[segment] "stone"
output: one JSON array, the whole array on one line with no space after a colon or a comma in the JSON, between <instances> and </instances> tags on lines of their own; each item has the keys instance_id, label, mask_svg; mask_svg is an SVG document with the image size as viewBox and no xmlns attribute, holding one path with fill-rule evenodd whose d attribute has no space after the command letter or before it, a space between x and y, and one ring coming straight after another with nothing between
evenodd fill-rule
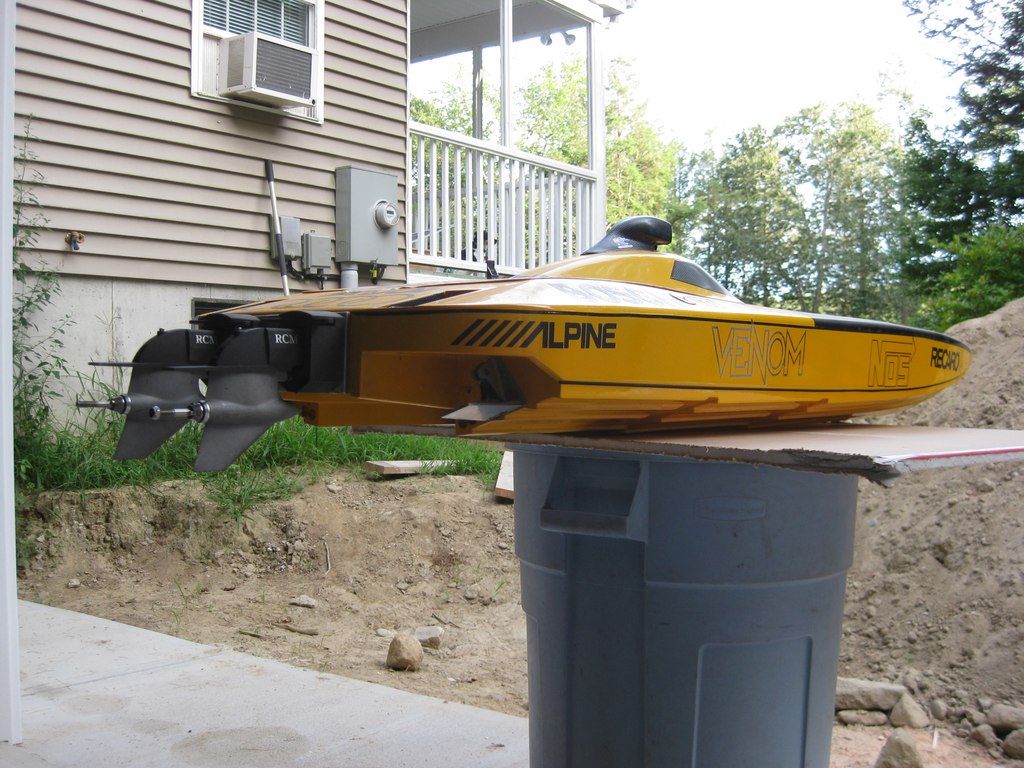
<instances>
[{"instance_id":1,"label":"stone","mask_svg":"<svg viewBox=\"0 0 1024 768\"><path fill-rule=\"evenodd\" d=\"M940 699L933 699L930 705L930 709L932 717L939 721L947 720L949 713L949 709L947 704Z\"/></svg>"},{"instance_id":2,"label":"stone","mask_svg":"<svg viewBox=\"0 0 1024 768\"><path fill-rule=\"evenodd\" d=\"M445 629L440 626L426 626L416 628L414 635L424 648L439 649L441 646L442 639L445 633Z\"/></svg>"},{"instance_id":3,"label":"stone","mask_svg":"<svg viewBox=\"0 0 1024 768\"><path fill-rule=\"evenodd\" d=\"M971 729L970 734L970 738L988 748L997 747L999 744L999 740L994 730L991 725L986 723L978 725Z\"/></svg>"},{"instance_id":4,"label":"stone","mask_svg":"<svg viewBox=\"0 0 1024 768\"><path fill-rule=\"evenodd\" d=\"M75 589L79 588L83 585L80 580L76 578L70 578L65 586L69 589Z\"/></svg>"},{"instance_id":5,"label":"stone","mask_svg":"<svg viewBox=\"0 0 1024 768\"><path fill-rule=\"evenodd\" d=\"M909 731L899 727L887 739L875 763L873 768L924 768L924 764L913 737Z\"/></svg>"},{"instance_id":6,"label":"stone","mask_svg":"<svg viewBox=\"0 0 1024 768\"><path fill-rule=\"evenodd\" d=\"M318 604L316 600L308 595L302 594L289 600L290 605L312 609L317 608Z\"/></svg>"},{"instance_id":7,"label":"stone","mask_svg":"<svg viewBox=\"0 0 1024 768\"><path fill-rule=\"evenodd\" d=\"M376 636L387 639L391 639L395 637L397 633L395 631L384 628L379 628L375 630Z\"/></svg>"},{"instance_id":8,"label":"stone","mask_svg":"<svg viewBox=\"0 0 1024 768\"><path fill-rule=\"evenodd\" d=\"M884 726L888 724L888 719L885 713L877 710L842 710L836 713L836 718L842 725L874 726L872 727Z\"/></svg>"},{"instance_id":9,"label":"stone","mask_svg":"<svg viewBox=\"0 0 1024 768\"><path fill-rule=\"evenodd\" d=\"M987 711L986 720L998 734L1005 734L1012 731L1024 729L1024 708L1001 704L995 704Z\"/></svg>"},{"instance_id":10,"label":"stone","mask_svg":"<svg viewBox=\"0 0 1024 768\"><path fill-rule=\"evenodd\" d=\"M852 709L890 711L907 691L905 686L897 684L867 681L854 678L846 678L840 677L837 681L835 704L836 710Z\"/></svg>"},{"instance_id":11,"label":"stone","mask_svg":"<svg viewBox=\"0 0 1024 768\"><path fill-rule=\"evenodd\" d=\"M889 718L892 725L896 727L905 727L919 729L928 727L930 720L926 710L907 692L899 700L890 713Z\"/></svg>"},{"instance_id":12,"label":"stone","mask_svg":"<svg viewBox=\"0 0 1024 768\"><path fill-rule=\"evenodd\" d=\"M1024 729L1019 729L1013 731L1007 735L1003 743L1003 750L1005 755L1011 759L1024 760Z\"/></svg>"},{"instance_id":13,"label":"stone","mask_svg":"<svg viewBox=\"0 0 1024 768\"><path fill-rule=\"evenodd\" d=\"M405 634L399 634L392 639L389 646L386 663L389 668L398 671L414 671L418 670L423 660L424 654L422 645L413 635Z\"/></svg>"},{"instance_id":14,"label":"stone","mask_svg":"<svg viewBox=\"0 0 1024 768\"><path fill-rule=\"evenodd\" d=\"M964 717L973 725L980 725L988 722L987 717L984 712L973 708L966 708L964 711Z\"/></svg>"}]
</instances>

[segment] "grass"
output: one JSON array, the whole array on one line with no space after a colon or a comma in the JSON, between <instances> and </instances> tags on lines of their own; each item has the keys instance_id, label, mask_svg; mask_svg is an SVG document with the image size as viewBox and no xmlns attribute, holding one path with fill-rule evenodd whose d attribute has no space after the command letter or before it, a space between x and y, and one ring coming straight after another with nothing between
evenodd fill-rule
<instances>
[{"instance_id":1,"label":"grass","mask_svg":"<svg viewBox=\"0 0 1024 768\"><path fill-rule=\"evenodd\" d=\"M493 447L460 439L384 433L353 433L349 428L320 428L309 426L297 418L274 425L225 472L199 475L191 470L201 436L201 428L190 423L144 461L117 461L113 457L123 422L105 411L91 413L86 422L51 431L39 430L29 435L20 434L15 445L15 460L18 484L23 493L50 490L83 490L131 485L144 486L175 479L199 479L206 485L208 494L236 519L257 503L294 494L310 479L318 478L339 466L361 465L364 461L413 459L445 461L445 473L480 475L487 483L496 479L502 454Z\"/></svg>"}]
</instances>

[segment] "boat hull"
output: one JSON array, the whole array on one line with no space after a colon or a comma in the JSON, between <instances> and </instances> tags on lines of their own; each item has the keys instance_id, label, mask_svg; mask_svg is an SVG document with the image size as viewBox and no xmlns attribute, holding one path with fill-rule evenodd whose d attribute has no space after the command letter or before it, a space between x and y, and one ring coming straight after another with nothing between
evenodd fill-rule
<instances>
[{"instance_id":1,"label":"boat hull","mask_svg":"<svg viewBox=\"0 0 1024 768\"><path fill-rule=\"evenodd\" d=\"M497 435L536 432L645 431L720 426L752 427L826 421L889 411L918 403L960 379L970 366L970 349L947 335L891 324L748 305L731 296L693 261L653 250L670 239L669 223L641 216L618 224L592 254L528 272L516 278L446 284L319 291L252 304L198 318L191 328L159 333L142 346L131 363L114 363L133 369L129 392L112 399L79 405L112 409L128 419L116 456L141 459L190 420L206 427L195 468L210 471L226 467L271 424L296 414L318 426L401 426L451 424L461 434Z\"/></svg>"},{"instance_id":2,"label":"boat hull","mask_svg":"<svg viewBox=\"0 0 1024 768\"><path fill-rule=\"evenodd\" d=\"M351 313L346 357L350 381L347 393L285 392L283 398L301 406L305 420L318 425L428 423L454 422L460 432L482 434L656 429L837 420L851 416L893 410L920 402L954 382L970 364L970 350L945 336L887 324L800 315L779 318L707 312L613 312L595 306L583 309L469 308ZM507 391L488 393L477 372L488 364L500 367ZM509 405L509 409L475 416L468 404L489 403Z\"/></svg>"}]
</instances>

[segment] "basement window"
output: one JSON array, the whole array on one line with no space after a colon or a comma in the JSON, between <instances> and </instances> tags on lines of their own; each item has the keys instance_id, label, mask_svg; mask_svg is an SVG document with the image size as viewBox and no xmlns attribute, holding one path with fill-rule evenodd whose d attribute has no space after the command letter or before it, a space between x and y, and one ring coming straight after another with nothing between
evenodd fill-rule
<instances>
[{"instance_id":1,"label":"basement window","mask_svg":"<svg viewBox=\"0 0 1024 768\"><path fill-rule=\"evenodd\" d=\"M195 318L207 313L226 311L242 305L248 302L235 299L230 299L208 298L193 298L191 302L192 306L192 317Z\"/></svg>"}]
</instances>

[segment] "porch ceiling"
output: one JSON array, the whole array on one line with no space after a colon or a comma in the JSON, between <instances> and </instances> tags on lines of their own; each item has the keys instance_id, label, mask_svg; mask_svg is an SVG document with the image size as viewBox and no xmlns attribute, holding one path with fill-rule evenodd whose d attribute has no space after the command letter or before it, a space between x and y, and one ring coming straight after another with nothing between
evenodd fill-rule
<instances>
[{"instance_id":1,"label":"porch ceiling","mask_svg":"<svg viewBox=\"0 0 1024 768\"><path fill-rule=\"evenodd\" d=\"M411 0L411 60L415 62L499 44L499 0ZM513 40L525 39L581 26L586 22L583 18L541 0L513 0ZM589 2L582 3L576 2L572 4L590 6L600 13L602 7Z\"/></svg>"}]
</instances>

